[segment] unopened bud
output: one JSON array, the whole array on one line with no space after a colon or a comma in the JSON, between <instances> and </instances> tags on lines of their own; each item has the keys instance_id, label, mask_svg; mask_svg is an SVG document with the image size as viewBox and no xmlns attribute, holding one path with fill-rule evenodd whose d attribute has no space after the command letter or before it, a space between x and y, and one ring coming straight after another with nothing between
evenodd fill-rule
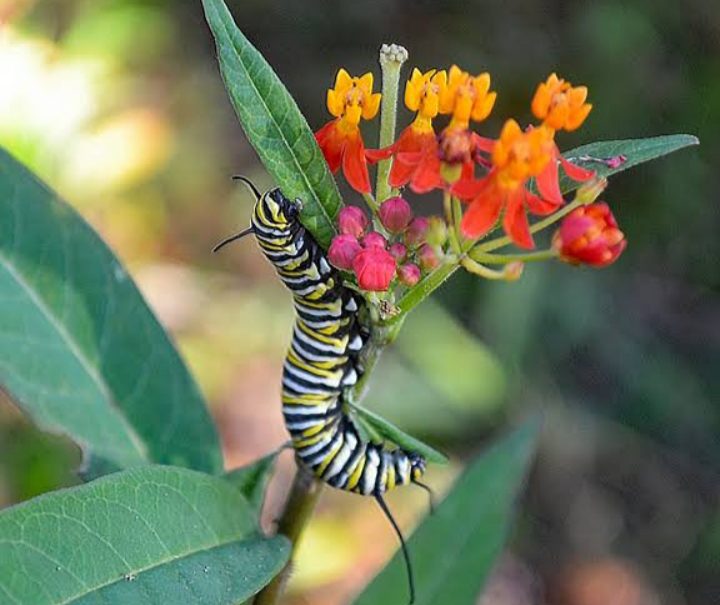
<instances>
[{"instance_id":1,"label":"unopened bud","mask_svg":"<svg viewBox=\"0 0 720 605\"><path fill-rule=\"evenodd\" d=\"M383 235L378 232L372 231L365 236L362 241L362 244L364 248L376 247L385 249L387 245L387 240Z\"/></svg>"},{"instance_id":2,"label":"unopened bud","mask_svg":"<svg viewBox=\"0 0 720 605\"><path fill-rule=\"evenodd\" d=\"M434 216L429 219L429 223L425 241L432 246L438 247L442 247L447 240L448 234L448 230L447 225L444 219L438 216Z\"/></svg>"},{"instance_id":3,"label":"unopened bud","mask_svg":"<svg viewBox=\"0 0 720 605\"><path fill-rule=\"evenodd\" d=\"M397 272L399 281L404 285L409 286L413 286L420 280L421 274L420 268L415 264L409 263L399 267Z\"/></svg>"},{"instance_id":4,"label":"unopened bud","mask_svg":"<svg viewBox=\"0 0 720 605\"><path fill-rule=\"evenodd\" d=\"M335 267L345 270L351 270L353 266L353 261L355 257L362 249L356 237L349 235L338 235L333 238L328 251L328 258Z\"/></svg>"},{"instance_id":5,"label":"unopened bud","mask_svg":"<svg viewBox=\"0 0 720 605\"><path fill-rule=\"evenodd\" d=\"M373 246L361 250L355 257L353 263L353 270L357 278L360 288L367 291L386 291L395 275L396 271L396 262L390 253L383 248Z\"/></svg>"},{"instance_id":6,"label":"unopened bud","mask_svg":"<svg viewBox=\"0 0 720 605\"><path fill-rule=\"evenodd\" d=\"M425 240L429 225L429 220L425 217L415 217L410 223L404 235L405 242L409 248L415 248L425 242Z\"/></svg>"},{"instance_id":7,"label":"unopened bud","mask_svg":"<svg viewBox=\"0 0 720 605\"><path fill-rule=\"evenodd\" d=\"M364 233L366 228L368 227L369 221L365 213L359 207L353 206L345 206L340 211L338 215L338 226L341 234L351 235L359 239Z\"/></svg>"},{"instance_id":8,"label":"unopened bud","mask_svg":"<svg viewBox=\"0 0 720 605\"><path fill-rule=\"evenodd\" d=\"M389 249L390 254L399 262L403 261L407 255L407 247L401 243L395 243L390 245Z\"/></svg>"},{"instance_id":9,"label":"unopened bud","mask_svg":"<svg viewBox=\"0 0 720 605\"><path fill-rule=\"evenodd\" d=\"M413 214L410 206L406 200L399 196L386 199L380 206L378 210L378 214L383 225L387 229L392 233L399 233L405 230L413 218Z\"/></svg>"},{"instance_id":10,"label":"unopened bud","mask_svg":"<svg viewBox=\"0 0 720 605\"><path fill-rule=\"evenodd\" d=\"M423 244L418 253L418 260L423 270L428 271L437 267L440 261L433 247L427 244Z\"/></svg>"},{"instance_id":11,"label":"unopened bud","mask_svg":"<svg viewBox=\"0 0 720 605\"><path fill-rule=\"evenodd\" d=\"M588 206L577 208L566 217L553 237L552 243L562 259L573 264L586 264L597 267L603 267L615 262L625 248L627 243L623 233L619 229L616 221L610 209L606 203L600 202Z\"/></svg>"},{"instance_id":12,"label":"unopened bud","mask_svg":"<svg viewBox=\"0 0 720 605\"><path fill-rule=\"evenodd\" d=\"M503 271L505 280L510 281L515 281L521 278L524 268L524 263L520 261L515 261L509 263L505 266Z\"/></svg>"}]
</instances>

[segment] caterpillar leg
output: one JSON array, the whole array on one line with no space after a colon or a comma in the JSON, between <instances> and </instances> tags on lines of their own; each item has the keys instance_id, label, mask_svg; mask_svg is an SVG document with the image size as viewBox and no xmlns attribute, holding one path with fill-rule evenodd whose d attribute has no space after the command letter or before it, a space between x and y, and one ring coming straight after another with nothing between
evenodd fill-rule
<instances>
[{"instance_id":1,"label":"caterpillar leg","mask_svg":"<svg viewBox=\"0 0 720 605\"><path fill-rule=\"evenodd\" d=\"M375 493L374 496L378 504L385 515L388 519L396 533L399 539L406 565L410 597L409 601L410 605L414 604L415 598L415 586L412 566L408 549L401 531L386 503L381 493Z\"/></svg>"}]
</instances>

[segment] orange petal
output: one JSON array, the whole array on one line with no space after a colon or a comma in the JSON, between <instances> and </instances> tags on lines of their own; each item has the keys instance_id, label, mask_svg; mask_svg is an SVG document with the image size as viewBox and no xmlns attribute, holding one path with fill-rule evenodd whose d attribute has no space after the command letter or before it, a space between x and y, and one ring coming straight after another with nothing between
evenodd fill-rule
<instances>
[{"instance_id":1,"label":"orange petal","mask_svg":"<svg viewBox=\"0 0 720 605\"><path fill-rule=\"evenodd\" d=\"M337 131L337 120L332 120L326 124L315 133L316 140L320 148L331 171L334 173L338 170L341 164L344 144L344 140Z\"/></svg>"}]
</instances>

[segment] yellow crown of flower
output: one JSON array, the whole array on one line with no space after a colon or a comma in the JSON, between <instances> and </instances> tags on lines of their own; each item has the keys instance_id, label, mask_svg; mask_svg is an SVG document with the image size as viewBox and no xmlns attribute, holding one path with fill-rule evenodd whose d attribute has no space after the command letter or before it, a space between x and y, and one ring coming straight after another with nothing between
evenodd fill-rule
<instances>
[{"instance_id":1,"label":"yellow crown of flower","mask_svg":"<svg viewBox=\"0 0 720 605\"><path fill-rule=\"evenodd\" d=\"M527 178L539 175L547 164L552 159L553 143L552 132L543 126L523 132L518 123L512 119L508 119L505 123L492 151L492 163L499 171L498 176L499 182L508 189L512 189L525 182Z\"/></svg>"},{"instance_id":2,"label":"yellow crown of flower","mask_svg":"<svg viewBox=\"0 0 720 605\"><path fill-rule=\"evenodd\" d=\"M341 118L350 125L357 126L361 119L369 120L375 117L379 109L381 94L372 92L373 86L373 74L369 72L359 77L352 77L346 70L341 68L336 75L334 87L327 90L327 108L330 113L337 118Z\"/></svg>"},{"instance_id":3,"label":"yellow crown of flower","mask_svg":"<svg viewBox=\"0 0 720 605\"><path fill-rule=\"evenodd\" d=\"M473 77L467 72L463 71L454 64L449 71L447 86L440 96L440 113L452 115L450 128L468 128L470 119L477 121L481 121L487 118L491 112L497 96L496 92L490 92L491 79L489 74L485 72Z\"/></svg>"},{"instance_id":4,"label":"yellow crown of flower","mask_svg":"<svg viewBox=\"0 0 720 605\"><path fill-rule=\"evenodd\" d=\"M533 113L538 119L543 120L544 125L555 130L563 129L569 131L579 128L585 120L592 109L592 105L585 102L588 94L588 89L584 86L574 87L568 82L560 78L553 72L545 82L539 84L532 101L531 108Z\"/></svg>"},{"instance_id":5,"label":"yellow crown of flower","mask_svg":"<svg viewBox=\"0 0 720 605\"><path fill-rule=\"evenodd\" d=\"M440 97L444 92L447 86L447 74L444 70L440 71L433 69L422 73L415 67L406 85L404 101L407 108L418 113L413 126L417 129L431 130L431 120L439 114L440 102Z\"/></svg>"}]
</instances>

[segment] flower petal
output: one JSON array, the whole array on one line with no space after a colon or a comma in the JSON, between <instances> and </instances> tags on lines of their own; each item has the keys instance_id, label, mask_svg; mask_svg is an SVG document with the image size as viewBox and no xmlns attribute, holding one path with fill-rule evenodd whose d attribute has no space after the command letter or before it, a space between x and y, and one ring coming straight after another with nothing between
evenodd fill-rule
<instances>
[{"instance_id":1,"label":"flower petal","mask_svg":"<svg viewBox=\"0 0 720 605\"><path fill-rule=\"evenodd\" d=\"M491 187L485 187L485 190L472 201L467 211L463 216L461 224L461 230L464 236L470 238L474 239L483 235L489 231L497 222L499 218L503 203L503 198L502 193L495 188Z\"/></svg>"},{"instance_id":2,"label":"flower petal","mask_svg":"<svg viewBox=\"0 0 720 605\"><path fill-rule=\"evenodd\" d=\"M563 203L563 200L559 185L559 180L558 164L555 158L551 158L543 170L536 178L537 186L541 196L546 200L559 205Z\"/></svg>"},{"instance_id":3,"label":"flower petal","mask_svg":"<svg viewBox=\"0 0 720 605\"><path fill-rule=\"evenodd\" d=\"M503 219L503 226L505 231L516 245L523 248L528 249L534 248L534 243L529 230L529 226L524 205L524 189L520 187L510 194Z\"/></svg>"},{"instance_id":4,"label":"flower petal","mask_svg":"<svg viewBox=\"0 0 720 605\"><path fill-rule=\"evenodd\" d=\"M571 163L558 153L560 161L564 171L571 180L578 182L583 182L591 179L596 175L595 171L585 169Z\"/></svg>"},{"instance_id":5,"label":"flower petal","mask_svg":"<svg viewBox=\"0 0 720 605\"><path fill-rule=\"evenodd\" d=\"M360 193L370 193L370 184L364 146L362 138L359 134L349 137L345 141L344 152L342 156L342 160L343 172L348 183L351 187Z\"/></svg>"}]
</instances>

